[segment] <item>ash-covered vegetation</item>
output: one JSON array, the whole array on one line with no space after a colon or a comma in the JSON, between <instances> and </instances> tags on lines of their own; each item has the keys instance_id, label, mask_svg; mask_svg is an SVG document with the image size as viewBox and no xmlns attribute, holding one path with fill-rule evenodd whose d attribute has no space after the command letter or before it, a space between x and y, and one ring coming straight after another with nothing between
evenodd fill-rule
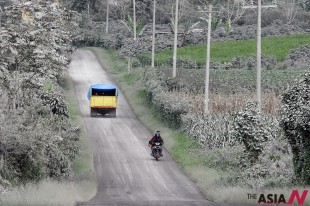
<instances>
[{"instance_id":1,"label":"ash-covered vegetation","mask_svg":"<svg viewBox=\"0 0 310 206\"><path fill-rule=\"evenodd\" d=\"M109 6L109 20L107 25L107 1L93 0L61 0L53 2L39 0L30 2L8 1L2 2L0 41L1 54L0 67L0 187L31 180L36 181L46 177L60 179L69 176L73 159L78 151L79 127L71 122L67 103L64 98L62 84L62 74L68 65L73 47L93 46L117 50L117 55L130 60L129 68L144 66L140 79L143 84L138 83L158 118L172 128L186 134L200 145L194 152L201 166L205 166L228 173L217 182L223 186L261 189L309 184L309 72L299 77L304 71L299 69L309 68L309 46L299 42L297 35L303 35L307 39L310 27L310 5L308 0L285 1L278 8L265 10L262 20L262 37L295 35L293 50L279 58L275 55L263 53L263 74L263 113L259 113L255 101L255 58L250 55L239 55L227 60L212 61L211 67L220 69L211 71L210 114L204 115L204 70L195 70L198 61L190 56L177 58L178 74L175 79L171 78L171 57L164 60L157 59L156 65L165 67L154 69L148 68L150 56L143 56L151 52L152 34L152 14L153 0L136 0L137 24L137 39L133 40L133 12L131 0L114 0ZM213 16L212 33L212 41L225 44L227 40L241 44L245 44L256 37L256 12L252 10L241 11L237 1L224 0L212 1L189 0L180 2L180 15L178 37L178 47L205 44L207 39L207 23L199 17L206 17L206 14L197 11L212 2L217 11ZM173 47L174 0L158 0L156 14L156 51L169 49ZM229 54L234 53L234 47L230 46ZM186 69L180 70L184 66L193 70ZM293 81L297 76L299 80Z\"/></svg>"},{"instance_id":2,"label":"ash-covered vegetation","mask_svg":"<svg viewBox=\"0 0 310 206\"><path fill-rule=\"evenodd\" d=\"M264 189L288 187L299 185L309 185L309 181L299 176L293 163L294 156L287 132L283 127L281 123L285 117L281 114L284 106L282 96L287 88L291 88L294 83L309 67L309 23L309 7L305 2L298 1L280 5L277 9L264 10L262 29L262 37L269 37L265 44L263 39L263 55L262 59L263 73L262 81L263 91L263 113L259 112L255 102L256 82L256 71L255 46L257 14L254 10L245 11L238 19L237 13L229 14L227 8L221 5L230 5L233 12L237 12L237 5L220 2L213 4L222 9L219 13L214 14L214 22L212 26L212 44L218 44L217 50L211 50L211 54L217 55L217 60L211 60L210 83L210 114L204 115L204 87L205 81L204 58L198 63L196 57L200 55L205 56L205 47L197 52L195 46L186 48L185 46L205 44L207 39L207 24L199 19L201 13L197 13L196 6L202 3L198 1L189 1L191 6L184 4L180 6L182 11L179 23L178 47L184 47L178 51L177 66L177 77L172 79L172 56L173 38L173 11L174 1L158 1L156 25L155 51L167 50L157 56L155 63L156 68L151 68L150 54L152 46L152 29L151 12L144 14L138 13L137 22L144 18L145 26L137 30L137 40L133 39L132 19L125 15L123 19L113 18L109 25L109 29L119 28L117 33L110 32L104 35L106 26L105 21L97 27L100 31L102 43L96 44L105 48L115 48L117 54L129 60L128 68L132 68L135 75L143 67L140 79L144 85L143 92L155 115L161 122L193 139L200 145L198 150L193 151L198 166L214 168L219 171L223 171L226 175L217 181L219 185L231 187L240 187L254 189ZM146 4L152 7L152 1L136 1L138 7ZM298 151L303 154L307 153L302 147L298 147ZM288 5L292 7L293 14L287 13ZM300 154L295 154L299 162L303 162ZM234 46L239 44L246 45L246 49ZM129 14L132 18L132 9L129 5ZM136 81L133 85L140 86L141 82ZM226 54L236 54L227 59ZM133 75L126 74L129 80ZM191 151L190 147L185 151ZM242 51L246 53L239 55ZM160 59L159 55L164 57Z\"/></svg>"},{"instance_id":3,"label":"ash-covered vegetation","mask_svg":"<svg viewBox=\"0 0 310 206\"><path fill-rule=\"evenodd\" d=\"M186 0L188 1L180 1L178 29L178 47L183 47L178 52L177 61L178 67L195 68L204 68L207 37L207 13L200 11L205 11L208 5L212 3L215 11L212 20L212 29L211 68L218 69L254 69L256 65L255 55L256 51L255 41L257 26L257 12L253 9L242 9L242 1L234 1L230 0L214 1ZM153 0L136 0L136 39L134 39L133 18L133 1L128 0L122 1L115 1L109 4L109 20L107 25L107 2L95 0L89 1L63 1L64 5L81 13L81 29L75 31L75 37L73 41L75 46L96 46L108 49L114 49L122 57L130 60L133 67L146 66L151 65L152 35L152 14ZM263 50L262 67L269 69L307 68L309 64L309 58L303 58L310 55L309 48L304 44L309 44L310 24L309 1L298 0L294 1L285 0L278 3L277 8L264 9L262 17L262 36L269 39L263 40ZM172 67L172 49L174 42L174 13L175 1L171 0L166 1L158 0L156 10L155 52L159 53L155 57L155 65ZM263 4L273 4L274 1L265 0ZM231 56L233 48L237 51L235 56ZM225 44L229 39L232 44ZM281 49L275 49L282 45ZM273 37L282 37L278 39Z\"/></svg>"},{"instance_id":4,"label":"ash-covered vegetation","mask_svg":"<svg viewBox=\"0 0 310 206\"><path fill-rule=\"evenodd\" d=\"M50 3L41 2L37 3L30 2L10 4L6 2L1 13L0 48L0 162L0 192L6 187L48 178L59 180L69 177L72 170L71 166L79 150L79 126L70 119L68 109L68 104L65 98L66 94L63 87L64 72L69 64L70 56L73 51L72 42L72 36L69 29L76 26L74 13L62 8L52 7Z\"/></svg>"},{"instance_id":5,"label":"ash-covered vegetation","mask_svg":"<svg viewBox=\"0 0 310 206\"><path fill-rule=\"evenodd\" d=\"M276 82L274 75L263 90L263 113L259 112L254 96L255 86L249 86L254 79L247 80L243 82L231 82L224 84L220 83L221 76L211 76L210 113L204 115L204 91L201 77L205 74L199 71L193 75L192 71L183 70L176 80L170 78L167 69L149 69L144 73L145 91L146 97L156 116L167 125L178 130L196 140L200 147L198 151L194 150L195 155L200 159L202 165L227 172L229 176L219 180L221 185L232 186L239 186L254 189L262 189L288 187L296 185L309 185L308 151L309 139L309 71L303 71L295 74L297 78L288 78L286 82ZM243 81L243 76L238 75L239 80ZM225 87L233 89L226 91Z\"/></svg>"},{"instance_id":6,"label":"ash-covered vegetation","mask_svg":"<svg viewBox=\"0 0 310 206\"><path fill-rule=\"evenodd\" d=\"M145 55L151 53L152 43L151 11L142 9L146 14L139 13L137 19L143 19L145 24L138 32L137 39L133 40L132 19L124 15L122 20L114 17L112 27L119 25L119 29L127 29L126 33L116 33L114 42L111 48L116 48L119 55L129 59L133 69L143 66L143 74L140 79L145 83L143 90L148 102L154 111L154 115L167 125L187 135L196 141L200 146L197 151L187 147L187 152L195 152L199 166L207 166L223 172L227 175L218 180L219 185L233 187L238 186L246 188L259 189L290 187L298 185L309 185L307 163L307 149L308 141L304 137L308 130L306 126L309 122L307 114L309 108L304 99L302 104L295 103L297 97L286 97L288 91L293 90L290 94L298 93L298 79L304 79L302 75L309 66L309 43L308 39L310 24L309 4L305 1L284 1L275 9L265 9L262 21L262 36L270 38L263 57L263 113L259 112L255 102L256 76L255 43L256 31L257 13L251 9L238 14L238 6L231 1L218 1L213 5L221 11L214 14L212 29L212 40L214 45L218 43L218 50L214 51L218 56L218 61L211 62L211 68L219 69L210 71L210 114L204 114L204 94L205 70L198 70L196 57L200 55L205 56L205 48L195 53L194 48L184 48L183 53L194 53L177 59L177 78L171 78L172 68L172 50L162 54L167 59L159 59L155 61L156 69L147 67L151 64L150 57ZM207 35L206 22L200 21L201 13L195 12L202 1L182 1L180 8L181 12L179 24L178 47L200 44L205 44ZM173 45L173 1L158 1L158 14L156 20L156 38L155 47L156 51L171 49ZM137 5L148 5L150 9L153 1L137 1ZM250 44L253 49L233 47L238 44ZM233 54L230 59L221 60L223 53ZM240 51L247 51L251 54L235 56ZM103 34L106 25L103 21L101 30ZM103 36L103 41L113 32ZM131 7L128 7L129 15L132 15ZM285 109L291 105L297 109ZM97 44L107 49L106 44ZM306 93L302 93L303 98L308 98ZM278 36L282 38L282 42L276 40ZM200 65L204 68L205 58ZM229 39L233 44L225 43ZM300 41L299 37L304 38L304 42ZM303 84L305 89L310 85ZM286 111L293 112L287 115ZM291 118L291 115L300 118ZM306 110L300 111L301 107ZM226 51L221 51L224 47ZM302 120L302 124L297 121Z\"/></svg>"},{"instance_id":7,"label":"ash-covered vegetation","mask_svg":"<svg viewBox=\"0 0 310 206\"><path fill-rule=\"evenodd\" d=\"M308 38L310 26L310 6L307 1L283 1L278 7L264 10L262 18L262 36L270 38L262 59L263 69L263 113L259 113L255 102L256 74L255 46L257 15L255 10L242 10L238 1L199 1L194 0L180 1L180 14L178 36L178 47L184 47L183 53L189 53L193 51L192 55L179 56L177 60L177 78L171 78L172 55L163 52L164 59L157 58L155 62L157 69L147 68L150 63L150 54L152 46L152 0L136 0L137 22L137 37L134 41L132 1L123 1L110 4L109 25L106 24L107 5L105 1L66 1L74 9L82 13L82 30L73 41L76 46L96 46L115 50L118 55L129 60L128 68L138 69L133 73L138 75L139 67L144 66L140 79L144 85L142 89L156 116L168 126L186 134L200 145L198 151L194 151L200 165L214 168L228 174L217 181L220 185L225 186L259 189L292 186L302 184L309 185L305 158L306 150L299 151L307 145L301 133L298 137L298 152L294 151L294 142L289 134L300 128L292 117L283 128L283 121L287 118L285 112L286 104L297 105L291 101L286 103L285 91L296 87L293 81L309 68L309 43ZM196 52L194 47L187 50L186 46L205 44L207 39L207 23L199 17L205 18L207 14L197 11L212 2L217 12L213 14L212 32L212 41L214 45L218 43L218 50L214 51L218 56L218 61L211 60L211 67L218 70L211 70L210 85L210 114L204 115L204 90L205 72L196 68L204 68L205 59L200 60L200 66L196 57L205 53L205 48ZM165 1L158 0L156 12L156 39L155 46L156 52L173 48L174 26L174 9L175 2L171 0ZM297 114L307 123L307 113L302 113L298 110L286 110ZM252 49L239 47L235 49L235 45L249 45ZM268 4L273 1L263 1ZM127 78L132 78L132 72ZM306 111L308 106L302 106ZM247 53L238 55L242 51ZM228 39L232 44L226 43ZM304 146L300 146L301 141Z\"/></svg>"},{"instance_id":8,"label":"ash-covered vegetation","mask_svg":"<svg viewBox=\"0 0 310 206\"><path fill-rule=\"evenodd\" d=\"M150 65L150 58L145 59L143 55L151 53L152 45L152 30L153 0L136 0L136 27L137 37L134 41L133 18L133 1L128 0L120 1L115 1L109 4L109 17L108 26L106 22L107 8L106 1L100 1L96 0L88 1L72 1L68 0L63 2L70 8L74 9L82 14L82 30L75 41L75 45L82 46L96 46L108 49L114 49L118 50L119 55L126 58L130 57L136 65ZM256 39L257 21L257 12L253 9L242 9L242 1L223 0L219 1L186 0L180 1L179 8L178 47L206 44L207 40L207 13L201 11L206 11L208 5L212 2L214 9L212 24L212 42L220 42L229 40L238 41ZM265 37L310 34L310 10L308 1L300 0L291 1L285 0L278 3L277 8L264 9L262 17L262 36ZM175 1L171 0L157 0L156 17L155 46L156 52L173 48L174 41L174 21ZM273 66L277 63L283 62L283 59L277 59L276 55L263 52L264 56L264 62L268 66ZM234 65L235 60L232 58L224 61L230 64L218 65L217 60L211 59L214 64L214 68L238 68L244 65ZM255 65L254 50L248 55L234 56L242 59L245 65ZM195 66L195 59L191 58L185 58L181 55L177 58L181 63L184 62ZM307 48L302 48L301 51L297 50L293 52L302 55L305 51L308 54ZM165 54L167 61L165 65L170 66L172 57ZM288 68L290 62L285 62L280 68ZM273 0L264 0L263 4L273 4ZM296 61L296 54L295 57L290 58L292 62ZM290 49L295 49L302 45L297 45ZM158 63L162 63L161 59L157 59ZM284 43L278 42L274 44L282 44Z\"/></svg>"}]
</instances>

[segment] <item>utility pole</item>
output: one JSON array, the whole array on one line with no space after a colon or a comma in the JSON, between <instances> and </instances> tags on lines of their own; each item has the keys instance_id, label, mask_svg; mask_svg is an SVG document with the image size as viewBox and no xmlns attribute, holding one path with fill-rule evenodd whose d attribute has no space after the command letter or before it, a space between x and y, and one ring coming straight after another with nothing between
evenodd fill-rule
<instances>
[{"instance_id":1,"label":"utility pole","mask_svg":"<svg viewBox=\"0 0 310 206\"><path fill-rule=\"evenodd\" d=\"M261 5L261 0L258 0L258 5L257 10L258 8L257 25L257 99L259 112L263 111L262 110L262 106L261 89Z\"/></svg>"},{"instance_id":2,"label":"utility pole","mask_svg":"<svg viewBox=\"0 0 310 206\"><path fill-rule=\"evenodd\" d=\"M2 22L1 24L2 20L3 10L2 9L2 5L0 5L0 32L2 29ZM4 3L6 1L0 1L0 3Z\"/></svg>"},{"instance_id":3,"label":"utility pole","mask_svg":"<svg viewBox=\"0 0 310 206\"><path fill-rule=\"evenodd\" d=\"M175 18L174 27L174 45L173 62L173 75L172 75L174 79L176 76L176 70L177 54L177 42L178 26L178 0L176 0Z\"/></svg>"},{"instance_id":4,"label":"utility pole","mask_svg":"<svg viewBox=\"0 0 310 206\"><path fill-rule=\"evenodd\" d=\"M205 114L208 114L209 112L209 76L210 64L210 60L211 42L211 33L212 9L212 5L209 6L208 23L208 29L207 44L206 61L206 71L205 88Z\"/></svg>"},{"instance_id":5,"label":"utility pole","mask_svg":"<svg viewBox=\"0 0 310 206\"><path fill-rule=\"evenodd\" d=\"M156 13L155 15L156 9L156 0L154 0L153 7L153 26L152 41L152 60L151 67L154 68L155 64L154 66L155 56L155 27L156 15L155 17Z\"/></svg>"},{"instance_id":6,"label":"utility pole","mask_svg":"<svg viewBox=\"0 0 310 206\"><path fill-rule=\"evenodd\" d=\"M134 40L136 40L136 11L135 4L135 0L133 0L133 18L134 20L133 25L134 23L133 27L135 28L133 28L134 32Z\"/></svg>"},{"instance_id":7,"label":"utility pole","mask_svg":"<svg viewBox=\"0 0 310 206\"><path fill-rule=\"evenodd\" d=\"M106 33L108 34L109 20L109 0L107 0L107 8L106 21Z\"/></svg>"},{"instance_id":8,"label":"utility pole","mask_svg":"<svg viewBox=\"0 0 310 206\"><path fill-rule=\"evenodd\" d=\"M89 2L88 0L87 6L88 20L90 19L90 7Z\"/></svg>"},{"instance_id":9,"label":"utility pole","mask_svg":"<svg viewBox=\"0 0 310 206\"><path fill-rule=\"evenodd\" d=\"M2 29L2 22L1 24L2 18L2 13L3 11L0 5L0 32Z\"/></svg>"},{"instance_id":10,"label":"utility pole","mask_svg":"<svg viewBox=\"0 0 310 206\"><path fill-rule=\"evenodd\" d=\"M277 6L276 4L272 5L266 5L262 6L261 0L257 0L257 6L253 4L253 0L251 0L251 5L249 6L244 5L242 8L245 9L251 8L249 9L257 8L258 13L257 18L257 80L256 84L257 94L257 99L259 112L263 111L262 110L262 104L261 85L261 20L262 8L276 8Z\"/></svg>"}]
</instances>

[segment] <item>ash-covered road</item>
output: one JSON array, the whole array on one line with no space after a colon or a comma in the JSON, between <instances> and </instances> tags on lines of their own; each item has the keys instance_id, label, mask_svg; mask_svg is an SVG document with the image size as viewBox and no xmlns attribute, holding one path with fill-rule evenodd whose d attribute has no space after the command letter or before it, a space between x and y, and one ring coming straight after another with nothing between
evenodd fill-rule
<instances>
[{"instance_id":1,"label":"ash-covered road","mask_svg":"<svg viewBox=\"0 0 310 206\"><path fill-rule=\"evenodd\" d=\"M73 56L69 71L74 83L75 94L78 100L81 114L86 126L93 152L95 169L98 181L98 190L97 194L91 201L84 203L79 203L76 205L105 205L109 206L116 205L142 205L185 206L196 205L213 206L218 204L207 201L195 185L178 167L168 154L164 150L164 157L157 162L150 155L150 149L147 145L149 139L152 135L137 119L126 100L121 93L118 99L117 118L103 118L99 117L95 118L90 118L89 102L86 96L89 85L97 83L115 84L112 80L100 65L97 60L94 54L89 51L79 50Z\"/></svg>"}]
</instances>

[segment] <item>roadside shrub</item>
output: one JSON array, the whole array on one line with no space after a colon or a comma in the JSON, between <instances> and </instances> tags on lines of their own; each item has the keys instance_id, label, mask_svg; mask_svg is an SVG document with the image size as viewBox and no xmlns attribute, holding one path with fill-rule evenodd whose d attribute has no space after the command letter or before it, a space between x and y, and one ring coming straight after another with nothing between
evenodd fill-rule
<instances>
[{"instance_id":1,"label":"roadside shrub","mask_svg":"<svg viewBox=\"0 0 310 206\"><path fill-rule=\"evenodd\" d=\"M233 120L233 128L231 133L232 137L238 141L242 142L245 148L245 152L249 155L250 161L253 166L257 162L259 155L263 152L264 148L264 143L268 140L273 138L272 130L267 123L267 121L258 110L257 104L253 102L248 102L245 109L246 110L238 112L235 116Z\"/></svg>"},{"instance_id":2,"label":"roadside shrub","mask_svg":"<svg viewBox=\"0 0 310 206\"><path fill-rule=\"evenodd\" d=\"M250 162L244 161L243 170L241 167L239 185L243 186L257 189L272 188L277 188L289 186L289 187L293 185L294 181L294 175L292 163L291 153L288 144L286 140L281 137L282 133L280 127L275 120L273 127L273 131L276 135L276 137L264 143L264 150L258 162L253 165L249 165ZM246 154L243 155L246 156Z\"/></svg>"},{"instance_id":3,"label":"roadside shrub","mask_svg":"<svg viewBox=\"0 0 310 206\"><path fill-rule=\"evenodd\" d=\"M198 143L203 147L210 148L220 148L229 146L234 144L234 139L231 138L229 131L231 127L231 117L228 115L221 115L211 114L207 115L199 114L194 115L192 114L187 114L182 117L183 127L184 132L198 141Z\"/></svg>"},{"instance_id":4,"label":"roadside shrub","mask_svg":"<svg viewBox=\"0 0 310 206\"><path fill-rule=\"evenodd\" d=\"M179 97L171 92L170 92L163 86L166 84L165 81L164 74L155 69L151 69L146 72L144 81L146 88L149 102L153 107L155 111L155 115L160 118L169 126L175 128L179 128L181 125L181 115L187 113L189 107L188 105L188 101Z\"/></svg>"},{"instance_id":5,"label":"roadside shrub","mask_svg":"<svg viewBox=\"0 0 310 206\"><path fill-rule=\"evenodd\" d=\"M79 128L71 123L69 119L58 115L54 115L48 106L43 106L42 101L38 98L33 98L34 103L30 106L16 111L16 113L11 113L0 120L1 125L0 134L0 175L6 180L8 180L14 184L40 180L46 177L50 177L54 179L59 179L68 176L70 173L72 163L78 151L79 145Z\"/></svg>"},{"instance_id":6,"label":"roadside shrub","mask_svg":"<svg viewBox=\"0 0 310 206\"><path fill-rule=\"evenodd\" d=\"M35 182L45 178L59 179L69 175L72 162L78 151L79 145L79 130L68 117L68 111L67 104L62 95L62 91L56 82L60 73L66 69L69 63L69 57L73 51L71 34L69 25L76 25L73 13L63 9L51 10L48 2L40 4L14 4L4 9L3 14L6 18L2 23L4 28L1 37L2 41L1 48L2 53L0 73L0 103L0 185L4 183L2 179L10 183L14 186L31 181ZM13 66L18 70L18 74L12 71ZM8 45L12 45L11 50L7 50ZM27 13L23 18L19 15ZM14 84L17 78L19 83Z\"/></svg>"},{"instance_id":7,"label":"roadside shrub","mask_svg":"<svg viewBox=\"0 0 310 206\"><path fill-rule=\"evenodd\" d=\"M268 170L265 165L257 164L255 164L255 165L245 170L243 175L241 175L250 179L266 178L269 174Z\"/></svg>"},{"instance_id":8,"label":"roadside shrub","mask_svg":"<svg viewBox=\"0 0 310 206\"><path fill-rule=\"evenodd\" d=\"M285 91L282 97L282 104L283 102L282 110L281 125L283 129L291 147L293 155L293 159L294 171L296 176L298 180L306 184L310 184L310 118L310 108L309 104L310 100L310 71L308 70L305 74L300 77L296 82Z\"/></svg>"},{"instance_id":9,"label":"roadside shrub","mask_svg":"<svg viewBox=\"0 0 310 206\"><path fill-rule=\"evenodd\" d=\"M241 144L237 144L234 146L222 148L215 148L211 149L207 148L204 149L202 154L204 155L204 164L209 167L219 169L223 171L230 171L239 172L243 170L244 168L244 162L246 162L246 158L243 158L244 154L242 150L242 146Z\"/></svg>"},{"instance_id":10,"label":"roadside shrub","mask_svg":"<svg viewBox=\"0 0 310 206\"><path fill-rule=\"evenodd\" d=\"M272 132L276 133L276 138L270 141L266 142L265 150L260 159L261 164L265 165L268 168L269 178L266 178L265 183L266 186L274 187L285 186L290 186L293 182L294 176L292 160L292 154L290 149L289 144L285 138L284 138L282 129L278 123L274 128Z\"/></svg>"},{"instance_id":11,"label":"roadside shrub","mask_svg":"<svg viewBox=\"0 0 310 206\"><path fill-rule=\"evenodd\" d=\"M164 121L164 123L173 128L179 128L182 124L182 120L181 116L182 114L186 114L188 110L188 102L184 99L180 98L172 93L166 92L160 92L155 94L154 94L152 99L152 103L154 107L156 114L160 114L160 118Z\"/></svg>"},{"instance_id":12,"label":"roadside shrub","mask_svg":"<svg viewBox=\"0 0 310 206\"><path fill-rule=\"evenodd\" d=\"M40 98L43 100L43 104L49 106L53 114L56 114L62 116L68 117L68 108L67 103L66 103L61 95L56 93L50 93L44 92L46 93L42 93Z\"/></svg>"}]
</instances>

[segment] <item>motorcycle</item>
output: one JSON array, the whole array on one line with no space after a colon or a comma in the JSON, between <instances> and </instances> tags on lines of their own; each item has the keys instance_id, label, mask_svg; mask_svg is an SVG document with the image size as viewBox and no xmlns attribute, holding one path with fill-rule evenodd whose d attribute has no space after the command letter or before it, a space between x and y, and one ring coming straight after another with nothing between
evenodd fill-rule
<instances>
[{"instance_id":1,"label":"motorcycle","mask_svg":"<svg viewBox=\"0 0 310 206\"><path fill-rule=\"evenodd\" d=\"M156 160L157 162L159 158L163 156L162 151L162 144L159 142L155 142L152 150L153 152L153 156Z\"/></svg>"}]
</instances>

